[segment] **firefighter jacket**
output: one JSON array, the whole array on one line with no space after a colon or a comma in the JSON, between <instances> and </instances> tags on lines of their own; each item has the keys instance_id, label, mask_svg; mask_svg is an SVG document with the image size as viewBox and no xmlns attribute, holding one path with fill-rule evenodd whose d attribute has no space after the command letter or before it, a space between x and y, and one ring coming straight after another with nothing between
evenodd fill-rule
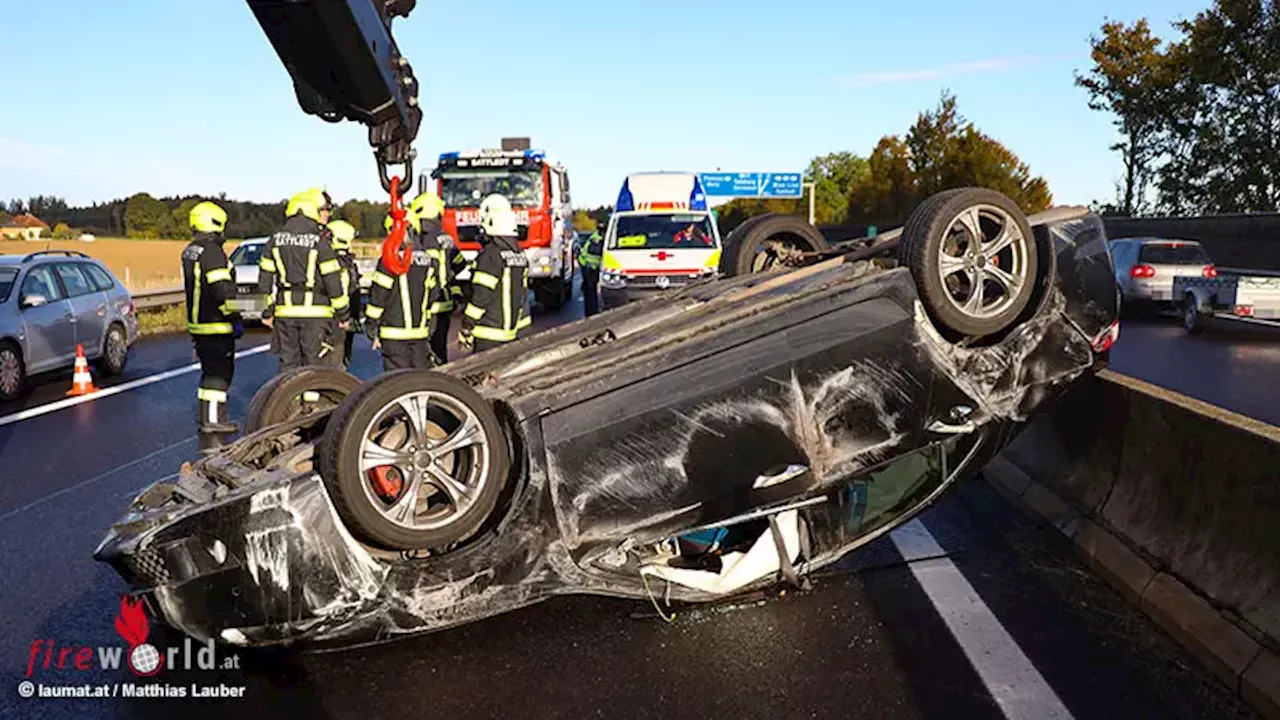
<instances>
[{"instance_id":1,"label":"firefighter jacket","mask_svg":"<svg viewBox=\"0 0 1280 720\"><path fill-rule=\"evenodd\" d=\"M575 252L579 266L588 269L599 269L602 263L603 247L603 240L598 231L586 237L579 238L575 245Z\"/></svg>"},{"instance_id":2,"label":"firefighter jacket","mask_svg":"<svg viewBox=\"0 0 1280 720\"><path fill-rule=\"evenodd\" d=\"M464 310L463 331L469 331L474 338L498 342L508 342L516 339L520 330L529 327L532 321L527 292L528 286L528 259L514 237L492 237L485 244L476 258L472 276L472 298Z\"/></svg>"},{"instance_id":3,"label":"firefighter jacket","mask_svg":"<svg viewBox=\"0 0 1280 720\"><path fill-rule=\"evenodd\" d=\"M343 290L348 298L350 316L354 319L359 319L362 315L362 295L360 285L360 273L354 256L350 253L339 253L337 257L342 269L340 276Z\"/></svg>"},{"instance_id":4,"label":"firefighter jacket","mask_svg":"<svg viewBox=\"0 0 1280 720\"><path fill-rule=\"evenodd\" d=\"M367 319L366 332L369 336L390 340L428 340L434 327L430 310L433 296L437 286L434 257L411 235L413 249L410 267L404 275L395 276L389 272L381 259L372 275L369 301L364 313Z\"/></svg>"},{"instance_id":5,"label":"firefighter jacket","mask_svg":"<svg viewBox=\"0 0 1280 720\"><path fill-rule=\"evenodd\" d=\"M420 237L424 248L435 258L437 263L435 295L431 307L432 314L449 313L453 311L455 304L462 296L462 285L456 276L467 268L468 262L451 238L435 220L422 220L420 224Z\"/></svg>"},{"instance_id":6,"label":"firefighter jacket","mask_svg":"<svg viewBox=\"0 0 1280 720\"><path fill-rule=\"evenodd\" d=\"M341 281L342 267L326 234L317 222L300 213L289 218L281 229L270 238L262 250L258 291L267 295L267 305L263 313L264 317L295 318L335 318L342 323L349 318L349 300Z\"/></svg>"},{"instance_id":7,"label":"firefighter jacket","mask_svg":"<svg viewBox=\"0 0 1280 720\"><path fill-rule=\"evenodd\" d=\"M239 317L231 302L236 296L236 285L223 248L221 235L196 232L194 240L182 252L182 269L186 301L188 331L192 335L232 335L234 331L233 324Z\"/></svg>"}]
</instances>

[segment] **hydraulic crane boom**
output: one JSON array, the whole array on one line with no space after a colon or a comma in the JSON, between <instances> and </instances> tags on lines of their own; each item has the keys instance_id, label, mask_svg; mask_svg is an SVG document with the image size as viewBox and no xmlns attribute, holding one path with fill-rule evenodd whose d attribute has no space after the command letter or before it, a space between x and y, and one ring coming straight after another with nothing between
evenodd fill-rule
<instances>
[{"instance_id":1,"label":"hydraulic crane boom","mask_svg":"<svg viewBox=\"0 0 1280 720\"><path fill-rule=\"evenodd\" d=\"M391 19L409 15L417 0L246 0L293 80L298 101L305 113L316 115L330 122L353 120L367 125L383 188L391 191L391 178L387 166L404 165L398 191L407 192L412 183L413 144L423 115L418 103L418 86L408 61L401 56L391 34Z\"/></svg>"}]
</instances>

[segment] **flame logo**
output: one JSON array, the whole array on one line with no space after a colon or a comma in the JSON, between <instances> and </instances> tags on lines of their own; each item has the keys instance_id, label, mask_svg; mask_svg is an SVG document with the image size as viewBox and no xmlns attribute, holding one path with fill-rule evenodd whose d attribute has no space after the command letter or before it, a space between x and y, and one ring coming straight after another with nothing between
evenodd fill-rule
<instances>
[{"instance_id":1,"label":"flame logo","mask_svg":"<svg viewBox=\"0 0 1280 720\"><path fill-rule=\"evenodd\" d=\"M149 634L149 623L140 600L133 601L127 596L121 597L120 611L115 620L115 627L118 633L132 648L145 642Z\"/></svg>"},{"instance_id":2,"label":"flame logo","mask_svg":"<svg viewBox=\"0 0 1280 720\"><path fill-rule=\"evenodd\" d=\"M128 666L138 676L149 676L157 674L162 667L160 652L154 647L146 642L150 628L141 600L133 601L127 596L122 596L120 610L115 619L115 626L118 633L129 645Z\"/></svg>"}]
</instances>

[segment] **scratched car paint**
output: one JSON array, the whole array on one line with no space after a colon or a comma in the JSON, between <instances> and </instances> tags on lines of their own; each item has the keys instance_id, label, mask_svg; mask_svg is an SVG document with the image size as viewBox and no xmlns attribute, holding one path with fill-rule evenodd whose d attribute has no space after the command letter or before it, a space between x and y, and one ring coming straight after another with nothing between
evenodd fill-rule
<instances>
[{"instance_id":1,"label":"scratched car paint","mask_svg":"<svg viewBox=\"0 0 1280 720\"><path fill-rule=\"evenodd\" d=\"M964 347L944 338L923 309L909 270L877 261L831 261L799 271L750 276L701 284L564 326L442 368L480 391L499 410L514 462L500 510L479 536L448 552L422 558L373 549L347 531L310 459L324 416L268 428L144 491L104 539L95 556L112 564L164 622L190 635L243 645L324 647L376 641L459 625L563 594L584 593L643 599L654 591L639 571L655 545L692 530L794 512L804 530L804 545L793 570L799 577L825 566L913 516L956 482L977 473L1041 404L1106 361L1093 344L1115 321L1117 302L1101 220L1082 211L1031 217L1035 235L1056 261L1018 324L994 345ZM721 596L671 582L659 591L679 601L709 601ZM776 485L760 486L759 479L784 467L804 469ZM773 572L743 589L777 584L781 574Z\"/></svg>"}]
</instances>

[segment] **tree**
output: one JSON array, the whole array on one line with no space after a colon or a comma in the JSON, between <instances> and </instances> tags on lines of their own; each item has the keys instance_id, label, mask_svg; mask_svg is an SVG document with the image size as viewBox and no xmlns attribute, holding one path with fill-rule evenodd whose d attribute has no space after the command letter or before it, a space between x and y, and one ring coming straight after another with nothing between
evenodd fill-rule
<instances>
[{"instance_id":1,"label":"tree","mask_svg":"<svg viewBox=\"0 0 1280 720\"><path fill-rule=\"evenodd\" d=\"M182 201L172 213L172 218L171 225L173 229L172 237L176 239L191 239L193 236L193 231L190 225L190 213L194 206L201 202L201 198L189 198Z\"/></svg>"},{"instance_id":2,"label":"tree","mask_svg":"<svg viewBox=\"0 0 1280 720\"><path fill-rule=\"evenodd\" d=\"M869 162L855 153L841 151L817 157L812 160L806 173L806 180L815 183L815 221L819 224L840 224L848 220L850 201L855 189L867 182L871 174Z\"/></svg>"},{"instance_id":3,"label":"tree","mask_svg":"<svg viewBox=\"0 0 1280 720\"><path fill-rule=\"evenodd\" d=\"M125 209L126 234L128 238L143 239L157 239L165 237L172 232L173 217L170 210L166 204L144 192L136 194L128 199Z\"/></svg>"},{"instance_id":4,"label":"tree","mask_svg":"<svg viewBox=\"0 0 1280 720\"><path fill-rule=\"evenodd\" d=\"M1089 92L1089 109L1111 113L1121 139L1110 148L1120 153L1125 170L1117 201L1119 212L1129 216L1141 215L1146 209L1148 190L1156 170L1155 164L1161 153L1162 132L1165 128L1165 112L1173 82L1169 55L1161 49L1161 41L1152 34L1147 19L1141 19L1131 25L1115 22L1103 23L1101 35L1091 37L1093 66L1087 75L1076 74L1075 83Z\"/></svg>"},{"instance_id":5,"label":"tree","mask_svg":"<svg viewBox=\"0 0 1280 720\"><path fill-rule=\"evenodd\" d=\"M69 226L65 223L57 223L53 229L53 238L57 240L68 240L75 239L77 233Z\"/></svg>"},{"instance_id":6,"label":"tree","mask_svg":"<svg viewBox=\"0 0 1280 720\"><path fill-rule=\"evenodd\" d=\"M573 212L572 225L575 231L587 233L594 231L597 226L597 222L585 209L578 209Z\"/></svg>"}]
</instances>

